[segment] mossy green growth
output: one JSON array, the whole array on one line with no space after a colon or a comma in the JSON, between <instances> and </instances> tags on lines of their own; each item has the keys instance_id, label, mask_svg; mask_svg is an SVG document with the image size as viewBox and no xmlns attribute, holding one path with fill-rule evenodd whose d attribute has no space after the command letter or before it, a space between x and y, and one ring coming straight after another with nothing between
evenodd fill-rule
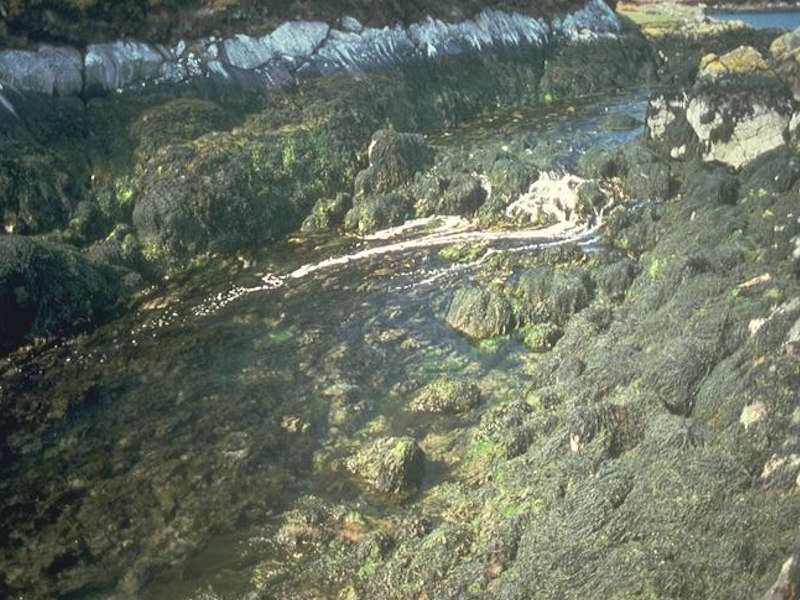
<instances>
[{"instance_id":1,"label":"mossy green growth","mask_svg":"<svg viewBox=\"0 0 800 600\"><path fill-rule=\"evenodd\" d=\"M557 325L548 322L537 324L529 325L520 329L518 333L523 344L533 352L545 352L551 349L562 335L562 331Z\"/></svg>"},{"instance_id":2,"label":"mossy green growth","mask_svg":"<svg viewBox=\"0 0 800 600\"><path fill-rule=\"evenodd\" d=\"M451 245L445 247L439 252L439 256L443 259L451 262L472 263L484 254L488 245L484 243L460 243Z\"/></svg>"}]
</instances>

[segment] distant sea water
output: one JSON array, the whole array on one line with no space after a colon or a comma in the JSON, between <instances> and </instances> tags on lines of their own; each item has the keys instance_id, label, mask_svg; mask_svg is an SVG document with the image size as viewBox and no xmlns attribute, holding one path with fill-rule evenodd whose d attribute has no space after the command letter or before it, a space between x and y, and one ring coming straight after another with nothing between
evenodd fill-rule
<instances>
[{"instance_id":1,"label":"distant sea water","mask_svg":"<svg viewBox=\"0 0 800 600\"><path fill-rule=\"evenodd\" d=\"M756 29L773 29L778 28L792 30L800 26L800 11L739 11L737 12L709 12L709 16L715 20L724 21L742 21L750 25Z\"/></svg>"}]
</instances>

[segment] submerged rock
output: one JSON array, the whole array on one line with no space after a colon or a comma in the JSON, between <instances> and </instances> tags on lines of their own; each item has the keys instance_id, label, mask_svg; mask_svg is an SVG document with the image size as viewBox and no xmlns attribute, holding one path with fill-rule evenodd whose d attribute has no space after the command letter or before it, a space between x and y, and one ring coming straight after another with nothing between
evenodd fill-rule
<instances>
[{"instance_id":1,"label":"submerged rock","mask_svg":"<svg viewBox=\"0 0 800 600\"><path fill-rule=\"evenodd\" d=\"M359 478L369 493L378 499L390 503L401 503L413 497L417 492L421 483L425 468L425 455L413 438L408 437L396 438L390 437L380 439L348 460L347 465L348 470Z\"/></svg>"},{"instance_id":2,"label":"submerged rock","mask_svg":"<svg viewBox=\"0 0 800 600\"><path fill-rule=\"evenodd\" d=\"M437 379L427 385L415 395L409 407L414 412L442 414L459 414L468 412L480 402L480 389L473 381L462 381L446 376Z\"/></svg>"},{"instance_id":3,"label":"submerged rock","mask_svg":"<svg viewBox=\"0 0 800 600\"><path fill-rule=\"evenodd\" d=\"M485 288L477 286L473 286L460 289L455 293L445 318L446 322L454 329L473 339L488 339L509 333L514 325L514 314L510 303L506 297L500 292L491 288Z\"/></svg>"},{"instance_id":4,"label":"submerged rock","mask_svg":"<svg viewBox=\"0 0 800 600\"><path fill-rule=\"evenodd\" d=\"M630 115L614 112L616 113L611 113L602 119L601 126L610 131L629 131L641 126L642 122L638 119Z\"/></svg>"}]
</instances>

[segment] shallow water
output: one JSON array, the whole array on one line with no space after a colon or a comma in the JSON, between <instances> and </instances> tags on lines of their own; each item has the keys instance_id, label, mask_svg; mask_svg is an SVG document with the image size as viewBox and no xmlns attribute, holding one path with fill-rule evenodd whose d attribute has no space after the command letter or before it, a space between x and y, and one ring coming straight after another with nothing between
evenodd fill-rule
<instances>
[{"instance_id":1,"label":"shallow water","mask_svg":"<svg viewBox=\"0 0 800 600\"><path fill-rule=\"evenodd\" d=\"M708 13L711 18L719 21L742 21L756 29L783 29L792 30L800 26L800 11L767 11L763 12L755 11L737 11L733 12L710 12Z\"/></svg>"},{"instance_id":2,"label":"shallow water","mask_svg":"<svg viewBox=\"0 0 800 600\"><path fill-rule=\"evenodd\" d=\"M9 438L0 475L0 565L13 585L29 590L27 597L47 597L54 590L77 597L187 598L206 588L223 595L248 591L253 564L279 552L269 541L279 517L302 493L358 501L358 489L329 466L371 435L410 433L422 438L432 425L404 414L402 403L425 383L442 373L475 376L488 394L504 398L524 392L530 357L515 340L477 348L451 330L442 320L453 289L475 277L474 264L453 265L439 257L440 246L421 246L301 271L303 276L285 277L303 266L390 243L323 236L293 240L263 250L253 266L213 265L182 276L152 291L137 310L94 332L44 351L9 381L17 405L38 416ZM549 168L568 169L587 146L620 144L641 131L607 133L599 124L608 112L623 112L644 119L645 95L633 94L575 107L555 106L548 111L514 111L485 117L430 139L439 152L526 140L527 151L536 151L538 141L545 140L553 147ZM491 240L486 247L537 250L536 234L525 240ZM448 477L446 465L428 470L424 485L429 486ZM389 510L363 505L366 511Z\"/></svg>"}]
</instances>

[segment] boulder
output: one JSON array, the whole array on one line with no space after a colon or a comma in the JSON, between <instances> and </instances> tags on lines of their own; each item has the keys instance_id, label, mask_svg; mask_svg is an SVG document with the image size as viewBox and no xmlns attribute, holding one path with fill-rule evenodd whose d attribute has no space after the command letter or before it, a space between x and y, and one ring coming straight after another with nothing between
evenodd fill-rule
<instances>
[{"instance_id":1,"label":"boulder","mask_svg":"<svg viewBox=\"0 0 800 600\"><path fill-rule=\"evenodd\" d=\"M601 121L601 126L608 131L629 131L637 128L641 126L642 122L638 119L630 115L616 112L612 112L605 116Z\"/></svg>"},{"instance_id":2,"label":"boulder","mask_svg":"<svg viewBox=\"0 0 800 600\"><path fill-rule=\"evenodd\" d=\"M561 269L554 271L545 267L537 267L523 272L515 289L515 295L519 300L520 319L529 324L552 322L558 325L566 323L572 315L587 307L593 296L592 284L582 268Z\"/></svg>"},{"instance_id":3,"label":"boulder","mask_svg":"<svg viewBox=\"0 0 800 600\"><path fill-rule=\"evenodd\" d=\"M364 197L356 197L353 201L353 208L347 212L344 223L346 229L363 234L371 233L378 230L400 225L413 213L413 200L404 194L395 192L374 194Z\"/></svg>"},{"instance_id":4,"label":"boulder","mask_svg":"<svg viewBox=\"0 0 800 600\"><path fill-rule=\"evenodd\" d=\"M474 382L457 379L446 376L438 378L421 389L414 397L409 407L412 412L442 414L458 414L467 413L480 402L480 390Z\"/></svg>"},{"instance_id":5,"label":"boulder","mask_svg":"<svg viewBox=\"0 0 800 600\"><path fill-rule=\"evenodd\" d=\"M638 262L627 258L622 259L604 267L600 270L597 276L597 283L600 290L606 297L613 301L618 302L623 300L638 271Z\"/></svg>"},{"instance_id":6,"label":"boulder","mask_svg":"<svg viewBox=\"0 0 800 600\"><path fill-rule=\"evenodd\" d=\"M479 180L471 175L463 174L457 174L450 181L443 193L437 205L438 214L469 216L475 214L485 201L487 197L487 193Z\"/></svg>"},{"instance_id":7,"label":"boulder","mask_svg":"<svg viewBox=\"0 0 800 600\"><path fill-rule=\"evenodd\" d=\"M459 290L455 293L445 318L446 322L455 330L471 338L480 340L504 335L510 332L514 325L514 315L510 302L502 293L494 289L477 286L470 286Z\"/></svg>"},{"instance_id":8,"label":"boulder","mask_svg":"<svg viewBox=\"0 0 800 600\"><path fill-rule=\"evenodd\" d=\"M663 156L676 160L686 159L696 155L699 150L699 141L694 130L687 120L686 113L687 99L684 93L661 93L651 95L647 108L646 127L647 138L657 146Z\"/></svg>"},{"instance_id":9,"label":"boulder","mask_svg":"<svg viewBox=\"0 0 800 600\"><path fill-rule=\"evenodd\" d=\"M0 351L5 351L36 337L45 337L76 332L93 324L99 317L111 310L122 297L121 285L108 272L93 265L79 253L68 246L26 237L8 235L0 237Z\"/></svg>"},{"instance_id":10,"label":"boulder","mask_svg":"<svg viewBox=\"0 0 800 600\"><path fill-rule=\"evenodd\" d=\"M433 154L423 136L418 134L399 133L391 130L380 130L373 135L368 153L370 165L356 176L355 189L357 195L395 191L397 187L410 181L414 174L429 167L432 163Z\"/></svg>"},{"instance_id":11,"label":"boulder","mask_svg":"<svg viewBox=\"0 0 800 600\"><path fill-rule=\"evenodd\" d=\"M341 193L332 198L324 198L317 201L312 209L311 214L302 222L301 229L304 232L312 232L328 230L342 224L347 212L352 208L352 198L347 194Z\"/></svg>"},{"instance_id":12,"label":"boulder","mask_svg":"<svg viewBox=\"0 0 800 600\"><path fill-rule=\"evenodd\" d=\"M686 118L700 141L703 161L717 161L739 169L762 154L783 144L786 132L793 112L791 91L769 68L761 55L754 48L743 47L718 57L709 55L703 59L697 81L690 91L686 109Z\"/></svg>"},{"instance_id":13,"label":"boulder","mask_svg":"<svg viewBox=\"0 0 800 600\"><path fill-rule=\"evenodd\" d=\"M349 459L346 463L347 469L358 478L368 494L378 501L393 504L405 502L416 494L420 486L425 469L425 455L413 438L407 437L389 437L379 439L369 446Z\"/></svg>"}]
</instances>

